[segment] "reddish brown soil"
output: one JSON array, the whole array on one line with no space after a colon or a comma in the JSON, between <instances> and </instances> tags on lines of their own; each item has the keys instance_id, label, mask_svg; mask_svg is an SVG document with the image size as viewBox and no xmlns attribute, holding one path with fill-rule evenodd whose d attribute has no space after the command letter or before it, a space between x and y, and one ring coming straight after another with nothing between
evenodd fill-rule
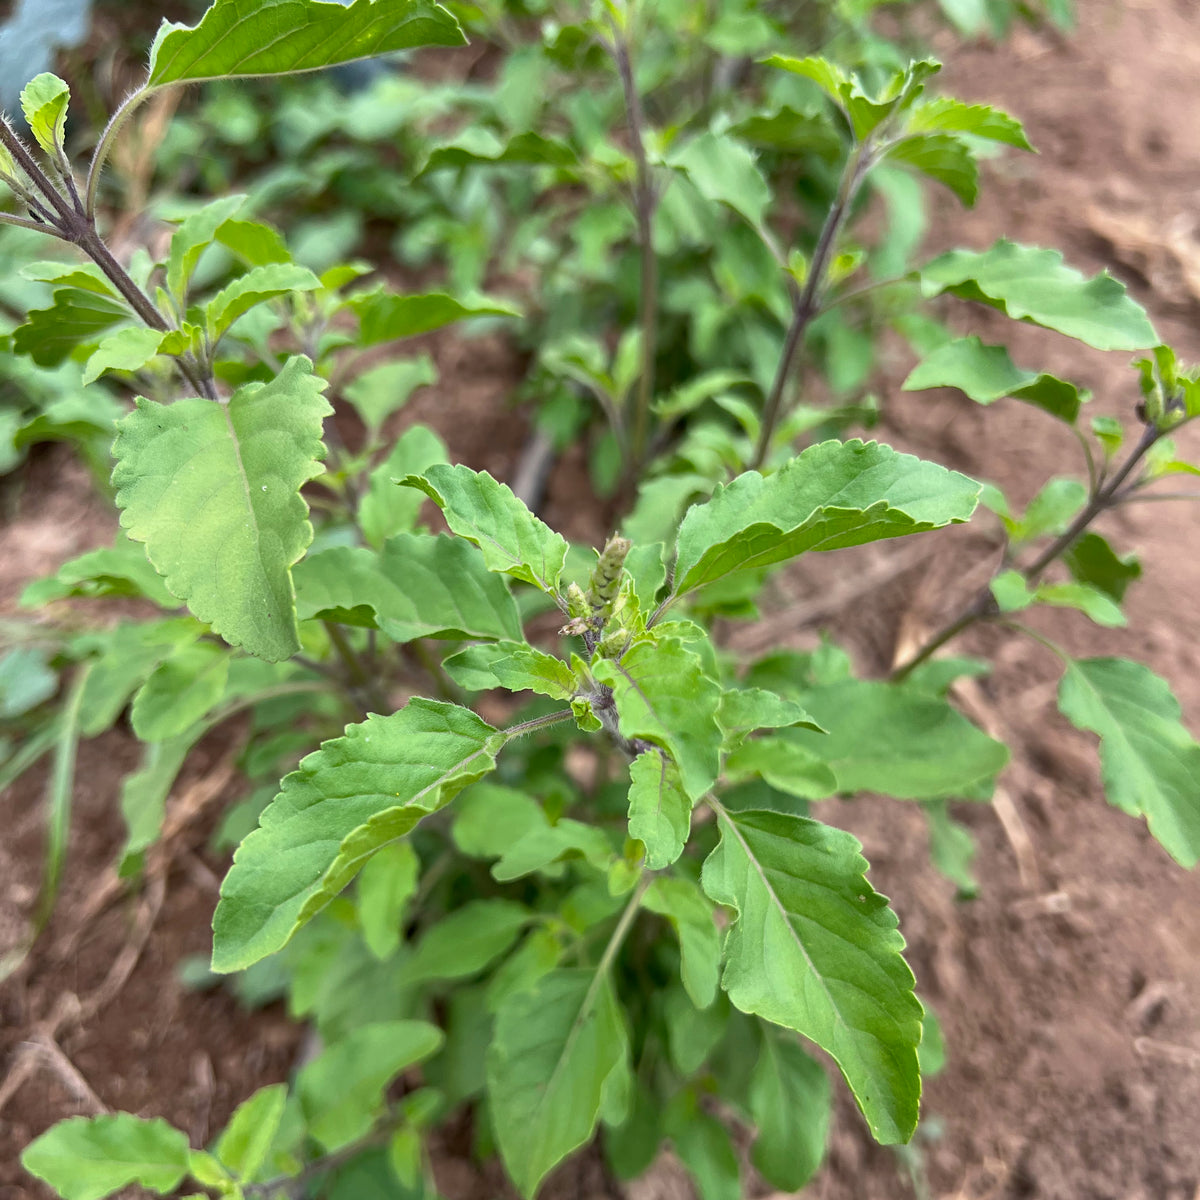
<instances>
[{"instance_id":1,"label":"reddish brown soil","mask_svg":"<svg viewBox=\"0 0 1200 1200\"><path fill-rule=\"evenodd\" d=\"M959 806L957 815L976 833L981 897L963 904L928 864L923 818L910 806L871 798L827 806L821 813L862 837L876 886L894 898L922 993L941 1016L949 1045L949 1067L928 1085L922 1133L906 1157L874 1146L843 1095L828 1164L806 1194L829 1200L931 1196L951 1200L1192 1200L1200 1190L1200 875L1180 871L1137 824L1103 802L1093 747L1053 714L1054 662L1036 644L980 630L963 643L996 654L996 675L966 698L975 716L1006 736L1016 751L997 806ZM0 1200L41 1195L15 1163L19 1147L53 1120L103 1104L171 1119L201 1143L254 1087L286 1077L300 1036L274 1008L248 1014L222 993L187 993L175 980L179 961L208 948L208 922L222 865L203 849L203 824L176 840L157 913L151 896L119 902L83 923L119 845L118 780L134 760L134 743L117 732L82 749L66 880L54 921L23 972L0 993L0 1090L44 1022L58 1012L57 1059L43 1039L31 1072L0 1113ZM1108 267L1131 283L1166 337L1189 359L1200 359L1200 249L1192 203L1200 184L1200 32L1190 0L1081 0L1083 27L1070 41L1022 32L1004 47L941 48L952 63L946 90L1008 108L1023 118L1042 156L995 163L978 209L966 216L943 204L929 246L987 245L998 236L1059 247L1084 270ZM1076 653L1130 653L1171 679L1195 730L1200 716L1200 508L1162 503L1110 518L1105 528L1122 547L1140 549L1147 575L1130 593L1131 630L1102 631L1067 613L1041 626ZM898 351L881 388L889 403L884 438L1000 483L1020 503L1052 472L1077 469L1075 444L1038 413L1003 404L985 412L952 395L902 396L897 389L912 360ZM409 416L432 421L463 460L508 476L528 429L505 403L514 364L502 345L430 339L443 382L413 402ZM22 581L109 535L107 508L63 452L38 454L0 532L0 611L10 612ZM864 669L877 669L953 607L988 548L984 529L857 600L831 627L853 647ZM42 770L0 798L0 952L19 938L40 877ZM1096 391L1095 410L1130 416L1136 392L1124 355L1099 355L1022 327L1013 339L1016 360L1074 378ZM733 641L805 644L826 596L874 559L829 556L780 584L781 605L763 632L730 631ZM576 537L595 536L594 521L572 504L579 463L558 464L548 490L549 517ZM449 1200L502 1195L495 1175L479 1177L448 1142L438 1174ZM150 924L135 970L96 1013L78 1022L63 997L87 1000ZM628 1192L639 1200L685 1200L691 1193L668 1157ZM601 1171L587 1161L566 1168L550 1191L579 1200L610 1195ZM224 747L204 747L175 793L177 802L223 766ZM985 312L959 315L961 329L1008 339L1014 330Z\"/></svg>"}]
</instances>

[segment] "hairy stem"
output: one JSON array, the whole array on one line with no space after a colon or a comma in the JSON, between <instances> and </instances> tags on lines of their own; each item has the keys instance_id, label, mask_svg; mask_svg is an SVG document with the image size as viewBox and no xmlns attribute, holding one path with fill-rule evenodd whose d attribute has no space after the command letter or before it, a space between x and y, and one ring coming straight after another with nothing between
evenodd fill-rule
<instances>
[{"instance_id":1,"label":"hairy stem","mask_svg":"<svg viewBox=\"0 0 1200 1200\"><path fill-rule=\"evenodd\" d=\"M1124 496L1120 489L1154 443L1163 435L1152 423L1146 426L1141 437L1120 467L1109 479L1093 490L1088 502L1063 533L1052 542L1032 562L1018 570L1027 583L1034 583L1047 568L1064 554L1099 515L1123 502ZM894 668L889 677L892 682L900 682L944 645L979 619L996 616L999 612L989 585L985 585L966 607L928 640L905 662Z\"/></svg>"},{"instance_id":2,"label":"hairy stem","mask_svg":"<svg viewBox=\"0 0 1200 1200\"><path fill-rule=\"evenodd\" d=\"M654 395L658 316L658 265L653 246L653 220L658 202L658 195L651 175L644 142L645 119L640 97L637 91L629 45L623 32L612 23L613 40L610 48L617 66L623 92L627 123L635 166L634 203L641 263L640 292L641 366L637 389L627 400L629 436L630 471L636 474L643 460L647 442L649 413Z\"/></svg>"},{"instance_id":3,"label":"hairy stem","mask_svg":"<svg viewBox=\"0 0 1200 1200\"><path fill-rule=\"evenodd\" d=\"M502 731L506 741L525 735L546 727L571 719L574 715L570 708L543 715L507 728Z\"/></svg>"},{"instance_id":4,"label":"hairy stem","mask_svg":"<svg viewBox=\"0 0 1200 1200\"><path fill-rule=\"evenodd\" d=\"M804 284L795 301L792 318L776 372L765 406L757 445L749 468L758 470L763 465L782 414L784 392L794 359L810 323L822 310L821 289L841 231L847 219L855 197L873 161L869 145L861 144L851 150L839 184L838 192L822 226Z\"/></svg>"},{"instance_id":5,"label":"hairy stem","mask_svg":"<svg viewBox=\"0 0 1200 1200\"><path fill-rule=\"evenodd\" d=\"M99 180L104 165L111 150L113 142L135 109L152 93L142 87L125 99L110 119L95 148L89 168L85 189L84 210L89 220L94 220Z\"/></svg>"}]
</instances>

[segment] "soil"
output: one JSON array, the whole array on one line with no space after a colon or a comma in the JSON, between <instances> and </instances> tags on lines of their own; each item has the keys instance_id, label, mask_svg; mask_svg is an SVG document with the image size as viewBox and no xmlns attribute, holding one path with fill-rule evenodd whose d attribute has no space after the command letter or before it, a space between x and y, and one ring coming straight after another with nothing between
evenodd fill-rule
<instances>
[{"instance_id":1,"label":"soil","mask_svg":"<svg viewBox=\"0 0 1200 1200\"><path fill-rule=\"evenodd\" d=\"M904 1155L873 1145L843 1089L827 1164L806 1193L821 1200L1194 1200L1200 1193L1200 874L1179 870L1139 824L1104 803L1092 742L1054 714L1055 663L1036 643L983 629L961 641L996 658L994 675L959 698L973 716L1015 748L995 804L955 806L978 842L979 898L963 903L929 864L924 819L914 807L873 797L827 805L820 814L862 838L876 887L894 899L921 991L941 1019L949 1049L948 1067L928 1083L919 1137ZM277 1008L246 1012L223 992L188 992L176 979L181 960L209 949L208 923L224 864L204 847L213 793L231 795L226 743L205 742L172 796L175 808L192 812L141 894L97 910L119 842L118 783L135 759L135 744L119 730L81 748L67 871L54 919L24 967L0 992L0 1200L44 1195L17 1166L18 1149L55 1119L105 1106L167 1117L201 1144L253 1088L287 1077L302 1037ZM1182 356L1200 361L1200 221L1193 204L1200 185L1200 28L1188 0L1090 0L1071 39L1021 30L1003 46L938 46L952 65L943 83L949 93L1005 107L1022 118L1041 157L1006 157L989 166L979 208L963 215L949 200L936 209L928 249L989 245L998 235L1059 248L1087 273L1106 267L1126 281ZM819 621L853 648L863 670L880 670L961 602L992 552L984 521L935 555L886 547L823 557L782 579L765 627L727 631L733 643L810 644ZM1072 614L1051 614L1039 627L1077 653L1133 655L1170 679L1195 730L1200 714L1200 509L1180 502L1130 508L1104 526L1120 547L1139 549L1146 575L1129 593L1130 630L1103 631ZM900 394L912 357L897 349L879 389L888 400L882 438L1000 484L1020 504L1052 473L1077 469L1077 448L1047 417L1012 403L982 411L952 393ZM46 449L6 489L8 522L0 531L0 614L11 613L22 582L111 535L111 516L86 475L61 449ZM462 460L510 478L529 431L505 395L515 363L504 344L429 338L442 381L413 402L406 417L431 421ZM1137 387L1124 355L1101 355L981 311L957 309L957 328L1010 341L1019 364L1061 373L1093 389L1095 411L1131 418ZM43 766L0 798L0 952L18 942L41 876ZM581 464L570 456L556 465L547 490L547 518L577 538L597 535L572 502ZM448 1200L506 1195L494 1174L478 1174L467 1161L448 1138L437 1171ZM604 1173L585 1155L546 1189L553 1200L610 1196ZM687 1184L668 1156L627 1192L631 1200L688 1200ZM857 590L847 616L831 614L828 598Z\"/></svg>"}]
</instances>

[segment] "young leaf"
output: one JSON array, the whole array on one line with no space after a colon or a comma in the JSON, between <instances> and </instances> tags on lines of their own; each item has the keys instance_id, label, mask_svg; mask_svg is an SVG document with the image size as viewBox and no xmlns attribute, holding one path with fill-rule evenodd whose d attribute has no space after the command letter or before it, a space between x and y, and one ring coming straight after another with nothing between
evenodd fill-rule
<instances>
[{"instance_id":1,"label":"young leaf","mask_svg":"<svg viewBox=\"0 0 1200 1200\"><path fill-rule=\"evenodd\" d=\"M1065 264L1059 251L1019 245L1001 238L987 251L954 250L932 261L921 270L922 290L927 298L947 292L992 305L1016 320L1026 320L1064 334L1101 350L1140 350L1160 342L1143 308L1128 295L1124 286L1106 272L1088 279Z\"/></svg>"},{"instance_id":2,"label":"young leaf","mask_svg":"<svg viewBox=\"0 0 1200 1200\"><path fill-rule=\"evenodd\" d=\"M171 84L223 78L307 71L423 45L456 46L466 42L452 14L437 4L414 0L355 0L348 5L317 0L258 0L249 6L238 0L216 0L193 28L164 20L152 44L146 89L155 89Z\"/></svg>"},{"instance_id":3,"label":"young leaf","mask_svg":"<svg viewBox=\"0 0 1200 1200\"><path fill-rule=\"evenodd\" d=\"M619 662L607 659L598 661L593 668L596 679L612 687L622 736L649 740L667 752L677 764L684 792L691 801L697 800L713 783L718 773L718 756L722 738L715 717L721 694L720 686L706 673L700 657L677 638L663 638L655 642L642 642L629 649Z\"/></svg>"},{"instance_id":4,"label":"young leaf","mask_svg":"<svg viewBox=\"0 0 1200 1200\"><path fill-rule=\"evenodd\" d=\"M298 292L318 290L321 286L321 280L309 269L290 263L278 263L254 267L230 283L203 307L209 341L215 343L238 318L255 306L273 298Z\"/></svg>"},{"instance_id":5,"label":"young leaf","mask_svg":"<svg viewBox=\"0 0 1200 1200\"><path fill-rule=\"evenodd\" d=\"M231 644L273 662L289 657L299 649L291 570L313 537L300 487L320 473L322 419L332 410L321 394L325 383L312 375L308 359L292 358L271 383L250 383L238 389L227 403L189 397L167 406L140 397L135 410L118 425L113 480L124 526L132 540L146 543L148 555L170 591Z\"/></svg>"},{"instance_id":6,"label":"young leaf","mask_svg":"<svg viewBox=\"0 0 1200 1200\"><path fill-rule=\"evenodd\" d=\"M689 834L692 804L683 788L678 769L670 757L657 749L641 753L630 766L629 813L629 836L642 842L645 847L645 867L650 870L662 870L680 857Z\"/></svg>"},{"instance_id":7,"label":"young leaf","mask_svg":"<svg viewBox=\"0 0 1200 1200\"><path fill-rule=\"evenodd\" d=\"M831 1089L826 1071L791 1038L763 1024L763 1046L750 1081L749 1108L758 1132L750 1158L756 1168L773 1186L787 1193L799 1191L814 1176L824 1157L831 1115Z\"/></svg>"},{"instance_id":8,"label":"young leaf","mask_svg":"<svg viewBox=\"0 0 1200 1200\"><path fill-rule=\"evenodd\" d=\"M904 944L888 902L867 884L859 843L851 835L805 818L770 812L720 814L721 842L704 864L702 884L709 897L739 913L727 937L722 985L736 1007L799 1032L827 1051L839 1065L877 1141L887 1144L909 1140L916 1125L920 1085L916 1048L920 1040L922 1009L913 992L914 979L901 954Z\"/></svg>"},{"instance_id":9,"label":"young leaf","mask_svg":"<svg viewBox=\"0 0 1200 1200\"><path fill-rule=\"evenodd\" d=\"M817 734L798 727L773 735L802 747L833 769L839 792L876 791L901 798L922 799L946 796L972 796L986 788L1008 761L1008 749L972 725L944 699L909 687L872 681L850 680L813 689L803 695L806 706L819 715L826 732Z\"/></svg>"},{"instance_id":10,"label":"young leaf","mask_svg":"<svg viewBox=\"0 0 1200 1200\"><path fill-rule=\"evenodd\" d=\"M1000 110L984 105L970 105L952 98L939 97L913 108L906 123L909 132L938 132L967 134L1006 144L1022 150L1033 151L1020 121Z\"/></svg>"},{"instance_id":11,"label":"young leaf","mask_svg":"<svg viewBox=\"0 0 1200 1200\"><path fill-rule=\"evenodd\" d=\"M1181 709L1167 682L1139 663L1115 658L1093 658L1070 661L1059 688L1059 709L1076 727L1098 734L1105 790L1108 801L1131 815L1145 817L1151 833L1182 866L1191 869L1200 859L1200 807L1196 802L1200 765L1200 746L1181 722Z\"/></svg>"},{"instance_id":12,"label":"young leaf","mask_svg":"<svg viewBox=\"0 0 1200 1200\"><path fill-rule=\"evenodd\" d=\"M532 989L510 995L497 1011L494 1038L487 1054L487 1087L491 1114L501 1155L519 1191L531 1198L550 1168L592 1137L609 1080L619 1072L627 1072L628 1041L623 1016L608 974L589 968L554 970L542 977Z\"/></svg>"},{"instance_id":13,"label":"young leaf","mask_svg":"<svg viewBox=\"0 0 1200 1200\"><path fill-rule=\"evenodd\" d=\"M222 1164L238 1178L244 1181L253 1181L264 1164L283 1116L288 1090L286 1084L275 1084L260 1089L237 1107L216 1144L215 1155Z\"/></svg>"},{"instance_id":14,"label":"young leaf","mask_svg":"<svg viewBox=\"0 0 1200 1200\"><path fill-rule=\"evenodd\" d=\"M721 934L714 918L713 906L697 885L690 880L677 875L658 875L643 896L643 906L648 910L668 919L675 930L680 943L682 983L693 1004L699 1009L707 1009L716 999L720 971L721 953Z\"/></svg>"},{"instance_id":15,"label":"young leaf","mask_svg":"<svg viewBox=\"0 0 1200 1200\"><path fill-rule=\"evenodd\" d=\"M482 549L487 570L507 574L553 595L558 585L568 550L567 542L532 514L507 485L499 482L486 472L476 472L460 464L454 466L434 465L422 476L408 476L402 483L425 492L443 511L450 530Z\"/></svg>"},{"instance_id":16,"label":"young leaf","mask_svg":"<svg viewBox=\"0 0 1200 1200\"><path fill-rule=\"evenodd\" d=\"M185 218L172 236L167 262L167 288L176 299L182 301L185 296L188 283L204 250L217 238L218 232L247 199L244 194L233 194L213 201Z\"/></svg>"},{"instance_id":17,"label":"young leaf","mask_svg":"<svg viewBox=\"0 0 1200 1200\"><path fill-rule=\"evenodd\" d=\"M396 534L379 553L360 547L337 546L307 557L294 569L298 613L302 620L315 617L375 626L398 644L427 636L520 639L521 628L516 605L504 581L486 570L477 552L464 542L444 535Z\"/></svg>"},{"instance_id":18,"label":"young leaf","mask_svg":"<svg viewBox=\"0 0 1200 1200\"><path fill-rule=\"evenodd\" d=\"M845 442L829 441L813 445L770 477L747 471L725 487L718 486L711 500L688 509L678 533L675 595L680 595L737 571L769 566L810 550L829 550L933 529L968 520L976 505L981 485L959 474L880 444L855 440Z\"/></svg>"},{"instance_id":19,"label":"young leaf","mask_svg":"<svg viewBox=\"0 0 1200 1200\"><path fill-rule=\"evenodd\" d=\"M438 1027L423 1021L399 1020L361 1024L301 1068L296 1079L296 1088L307 1123L308 1132L328 1154L368 1134L383 1107L383 1089L401 1071L432 1056L445 1041Z\"/></svg>"},{"instance_id":20,"label":"young leaf","mask_svg":"<svg viewBox=\"0 0 1200 1200\"><path fill-rule=\"evenodd\" d=\"M521 312L505 302L484 297L476 297L462 300L444 293L400 295L374 290L351 298L347 306L358 315L360 323L358 345L365 347L426 333L467 317L486 316L517 317Z\"/></svg>"},{"instance_id":21,"label":"young leaf","mask_svg":"<svg viewBox=\"0 0 1200 1200\"><path fill-rule=\"evenodd\" d=\"M513 692L528 690L556 699L570 699L578 689L576 677L570 666L562 660L524 644L519 644L506 656L490 663L491 672L503 687Z\"/></svg>"},{"instance_id":22,"label":"young leaf","mask_svg":"<svg viewBox=\"0 0 1200 1200\"><path fill-rule=\"evenodd\" d=\"M927 133L916 136L903 138L888 149L884 157L886 161L902 163L943 184L952 191L964 206L973 207L978 195L978 167L972 151L960 138L948 133Z\"/></svg>"},{"instance_id":23,"label":"young leaf","mask_svg":"<svg viewBox=\"0 0 1200 1200\"><path fill-rule=\"evenodd\" d=\"M160 331L144 327L127 327L119 330L103 338L89 359L84 370L82 381L85 385L93 382L108 370L138 371L158 354L165 335Z\"/></svg>"},{"instance_id":24,"label":"young leaf","mask_svg":"<svg viewBox=\"0 0 1200 1200\"><path fill-rule=\"evenodd\" d=\"M1102 591L1118 604L1122 602L1129 584L1141 576L1142 568L1135 554L1119 558L1108 542L1100 535L1089 531L1076 540L1064 556L1064 560L1074 579Z\"/></svg>"},{"instance_id":25,"label":"young leaf","mask_svg":"<svg viewBox=\"0 0 1200 1200\"><path fill-rule=\"evenodd\" d=\"M462 788L493 769L500 741L494 729L465 708L418 698L388 717L373 715L304 759L297 770L284 779L280 793L261 815L260 827L243 842L224 881L214 921L213 971L225 972L241 969L281 948L293 934L344 887L375 850L409 832L424 816L446 805Z\"/></svg>"},{"instance_id":26,"label":"young leaf","mask_svg":"<svg viewBox=\"0 0 1200 1200\"><path fill-rule=\"evenodd\" d=\"M454 843L463 854L473 858L490 859L498 858L532 829L547 827L547 820L539 803L524 792L488 782L480 782L466 790L456 805L451 833Z\"/></svg>"},{"instance_id":27,"label":"young leaf","mask_svg":"<svg viewBox=\"0 0 1200 1200\"><path fill-rule=\"evenodd\" d=\"M25 1169L57 1191L66 1200L97 1200L134 1183L166 1195L176 1189L187 1172L189 1157L188 1136L159 1119L145 1121L126 1112L89 1118L77 1117L58 1122L34 1141L20 1155Z\"/></svg>"},{"instance_id":28,"label":"young leaf","mask_svg":"<svg viewBox=\"0 0 1200 1200\"><path fill-rule=\"evenodd\" d=\"M532 917L529 910L520 904L504 899L473 900L461 906L427 930L402 968L402 978L406 985L467 978L478 973L508 951Z\"/></svg>"},{"instance_id":29,"label":"young leaf","mask_svg":"<svg viewBox=\"0 0 1200 1200\"><path fill-rule=\"evenodd\" d=\"M68 85L61 79L51 73L43 73L36 76L25 85L20 94L20 103L27 122L36 141L47 154L59 161L64 149L65 126L70 97Z\"/></svg>"}]
</instances>

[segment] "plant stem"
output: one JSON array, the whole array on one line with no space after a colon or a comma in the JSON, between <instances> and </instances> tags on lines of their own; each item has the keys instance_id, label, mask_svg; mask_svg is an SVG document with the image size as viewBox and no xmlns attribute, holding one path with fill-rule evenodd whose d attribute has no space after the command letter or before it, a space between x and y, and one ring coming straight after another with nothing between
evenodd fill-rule
<instances>
[{"instance_id":1,"label":"plant stem","mask_svg":"<svg viewBox=\"0 0 1200 1200\"><path fill-rule=\"evenodd\" d=\"M1093 491L1089 501L1061 535L1030 563L1019 571L1027 583L1033 583L1055 561L1062 556L1100 514L1122 502L1126 496L1118 491L1150 448L1164 434L1150 423L1117 472ZM988 583L961 612L921 646L919 650L904 663L893 669L889 676L890 682L900 682L941 647L977 620L1000 615Z\"/></svg>"},{"instance_id":2,"label":"plant stem","mask_svg":"<svg viewBox=\"0 0 1200 1200\"><path fill-rule=\"evenodd\" d=\"M61 228L69 234L72 224L81 214L76 212L62 196L29 153L20 139L5 120L0 117L0 141L37 190L43 194L56 214L63 222Z\"/></svg>"},{"instance_id":3,"label":"plant stem","mask_svg":"<svg viewBox=\"0 0 1200 1200\"><path fill-rule=\"evenodd\" d=\"M839 236L861 184L873 161L869 146L865 143L857 146L851 151L840 181L837 195L821 229L804 284L794 305L793 314L772 386L765 406L757 444L750 468L758 470L764 462L781 415L783 396L794 358L808 327L821 310L820 291Z\"/></svg>"},{"instance_id":4,"label":"plant stem","mask_svg":"<svg viewBox=\"0 0 1200 1200\"><path fill-rule=\"evenodd\" d=\"M513 739L572 718L574 713L568 709L543 715L507 728L502 731L506 742Z\"/></svg>"},{"instance_id":5,"label":"plant stem","mask_svg":"<svg viewBox=\"0 0 1200 1200\"><path fill-rule=\"evenodd\" d=\"M101 172L113 142L136 107L140 105L151 93L143 87L129 95L118 108L109 121L96 145L89 168L85 189L85 203L84 210L89 220L94 220L97 194Z\"/></svg>"},{"instance_id":6,"label":"plant stem","mask_svg":"<svg viewBox=\"0 0 1200 1200\"><path fill-rule=\"evenodd\" d=\"M652 873L643 873L617 923L597 967L596 979L600 981L610 968L638 912L645 892L654 879Z\"/></svg>"},{"instance_id":7,"label":"plant stem","mask_svg":"<svg viewBox=\"0 0 1200 1200\"><path fill-rule=\"evenodd\" d=\"M653 246L653 220L658 202L658 195L651 176L644 143L645 119L640 97L637 91L629 45L623 32L611 21L613 39L610 48L618 69L624 98L627 123L635 166L634 204L641 264L639 319L641 332L641 366L637 389L627 400L629 436L629 470L632 475L639 470L645 453L650 408L654 395L658 315L658 265Z\"/></svg>"},{"instance_id":8,"label":"plant stem","mask_svg":"<svg viewBox=\"0 0 1200 1200\"><path fill-rule=\"evenodd\" d=\"M335 650L346 668L347 683L352 691L362 692L369 704L380 712L386 712L388 708L387 700L379 688L377 683L366 670L341 628L336 622L323 619L322 623Z\"/></svg>"},{"instance_id":9,"label":"plant stem","mask_svg":"<svg viewBox=\"0 0 1200 1200\"><path fill-rule=\"evenodd\" d=\"M303 1185L314 1178L353 1160L365 1150L384 1145L390 1140L399 1122L393 1117L393 1121L385 1123L361 1139L320 1158L309 1164L296 1174L262 1183L241 1184L241 1193L247 1197L268 1197L283 1193L295 1196L303 1195Z\"/></svg>"}]
</instances>

